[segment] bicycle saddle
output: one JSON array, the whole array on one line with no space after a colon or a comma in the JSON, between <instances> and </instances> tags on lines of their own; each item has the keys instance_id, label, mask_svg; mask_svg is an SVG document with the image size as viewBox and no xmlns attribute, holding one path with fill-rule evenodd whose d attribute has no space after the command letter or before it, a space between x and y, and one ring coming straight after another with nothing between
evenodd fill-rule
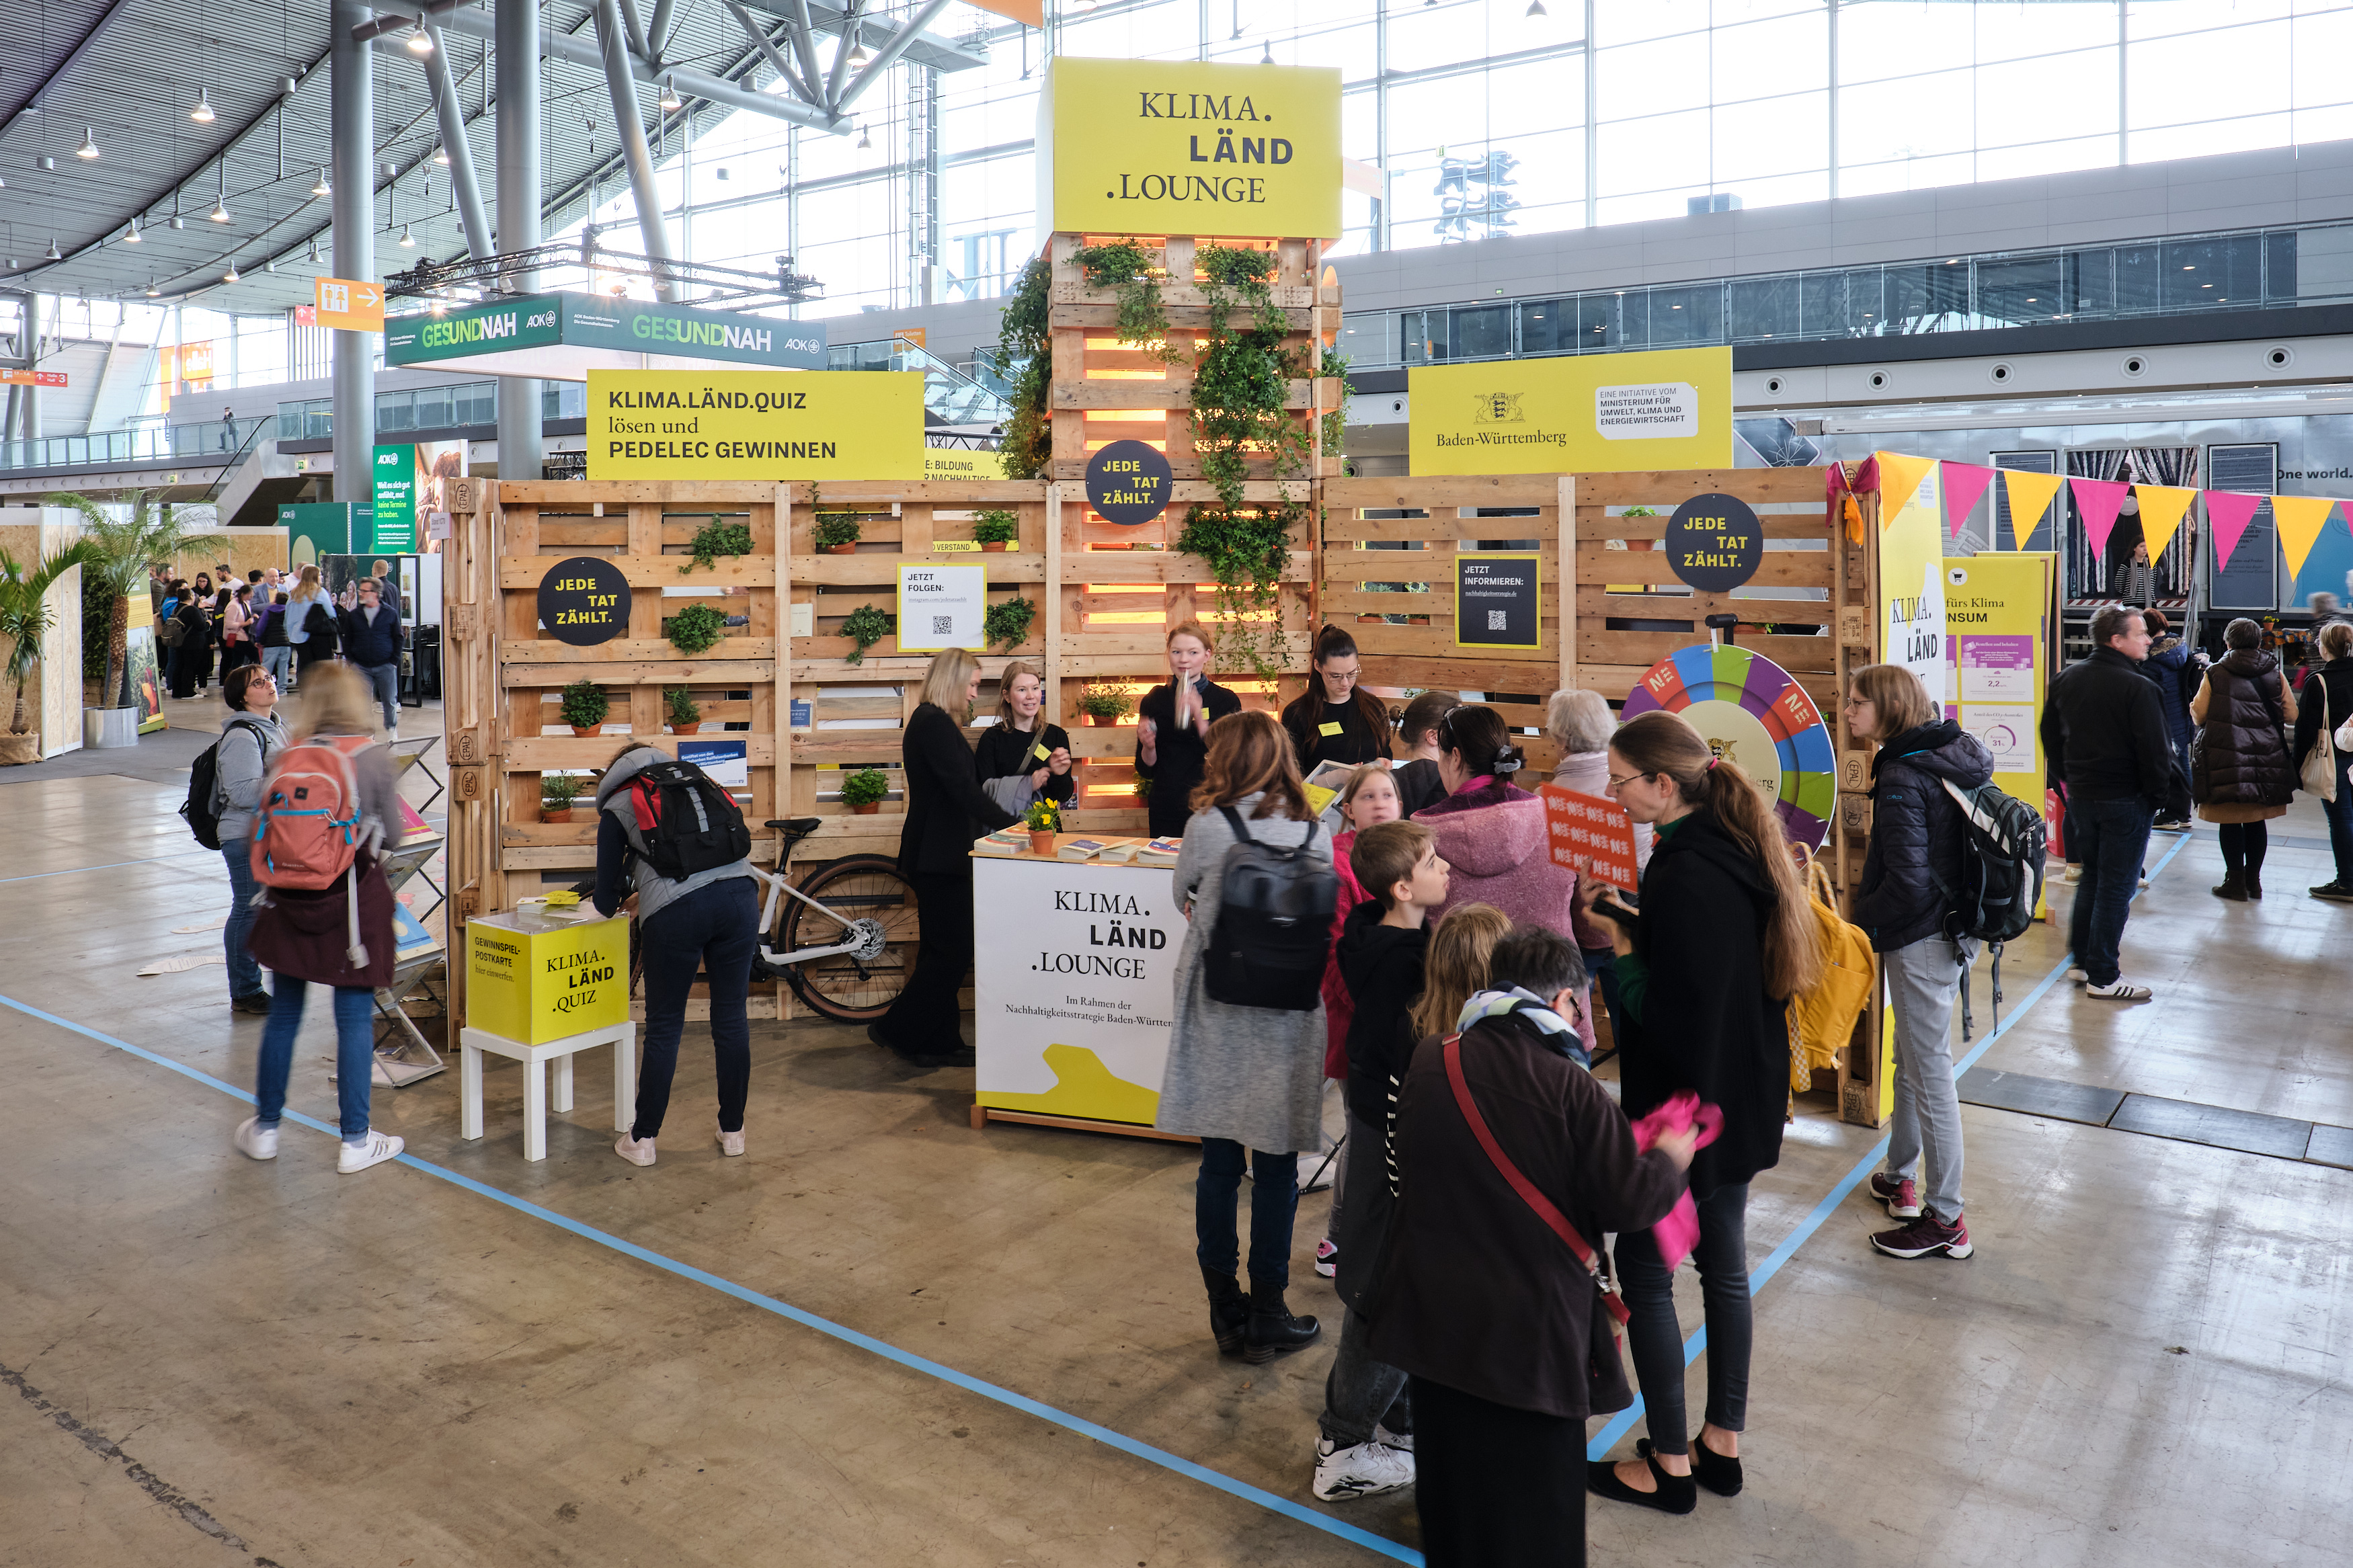
<instances>
[{"instance_id":1,"label":"bicycle saddle","mask_svg":"<svg viewBox=\"0 0 2353 1568\"><path fill-rule=\"evenodd\" d=\"M783 830L788 837L805 837L818 830L822 825L822 819L815 816L791 819L768 819L765 826Z\"/></svg>"}]
</instances>

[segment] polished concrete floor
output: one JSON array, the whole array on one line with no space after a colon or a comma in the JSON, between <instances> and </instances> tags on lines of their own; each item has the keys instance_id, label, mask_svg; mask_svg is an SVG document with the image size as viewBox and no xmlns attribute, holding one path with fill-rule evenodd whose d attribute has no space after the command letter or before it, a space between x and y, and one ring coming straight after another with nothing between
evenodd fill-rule
<instances>
[{"instance_id":1,"label":"polished concrete floor","mask_svg":"<svg viewBox=\"0 0 2353 1568\"><path fill-rule=\"evenodd\" d=\"M279 1161L256 1165L228 1147L251 1077L261 1020L229 1015L220 966L136 979L152 958L214 946L227 878L175 816L188 738L174 734L108 764L0 773L9 857L1 869L0 1051L12 1111L0 1174L0 1564L1011 1564L1346 1563L1413 1557L1412 1494L1326 1508L1307 1490L1327 1344L1258 1369L1214 1355L1190 1256L1190 1157L1176 1145L967 1123L969 1073L911 1073L839 1026L756 1025L748 1157L723 1161L711 1142L711 1069L691 1029L659 1164L638 1170L611 1154L609 1079L592 1057L542 1165L522 1162L519 1068L490 1070L488 1138L458 1139L455 1071L374 1098L376 1124L406 1136L413 1161L339 1178L330 1135L289 1125ZM1723 1564L2252 1564L2339 1561L2353 1530L2353 1410L2340 1354L2353 1261L2353 1172L2003 1110L1967 1107L1971 1261L1893 1263L1864 1243L1886 1221L1850 1188L1878 1139L1807 1101L1749 1213L1760 1286L1745 1495L1677 1520L1594 1502L1593 1560ZM2335 1125L2353 1125L2341 965L2353 911L2301 896L2328 873L2318 814L2302 806L2283 824L2260 906L2219 903L2211 835L2164 860L2127 932L2127 973L2158 988L2155 1004L2119 1009L2042 983L2060 953L2047 930L2012 946L2006 1021L1982 1067ZM315 1002L296 1062L294 1109L332 1121L331 1029ZM1332 1294L1305 1268L1325 1199L1303 1201L1293 1306L1331 1318ZM202 702L174 706L184 725L217 721Z\"/></svg>"}]
</instances>

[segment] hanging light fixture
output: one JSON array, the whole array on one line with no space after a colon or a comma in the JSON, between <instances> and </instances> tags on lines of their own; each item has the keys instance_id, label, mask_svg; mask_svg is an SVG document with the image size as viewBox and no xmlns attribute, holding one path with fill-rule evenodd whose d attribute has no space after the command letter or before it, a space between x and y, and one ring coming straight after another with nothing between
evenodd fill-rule
<instances>
[{"instance_id":1,"label":"hanging light fixture","mask_svg":"<svg viewBox=\"0 0 2353 1568\"><path fill-rule=\"evenodd\" d=\"M438 165L446 167L449 165L450 159L446 147L437 147L432 162Z\"/></svg>"},{"instance_id":2,"label":"hanging light fixture","mask_svg":"<svg viewBox=\"0 0 2353 1568\"><path fill-rule=\"evenodd\" d=\"M138 218L135 215L130 221L128 228L122 237L123 243L135 244L142 243L143 239Z\"/></svg>"},{"instance_id":3,"label":"hanging light fixture","mask_svg":"<svg viewBox=\"0 0 2353 1568\"><path fill-rule=\"evenodd\" d=\"M321 264L321 259L318 249L317 238L314 235L309 242L307 260L309 264L315 266Z\"/></svg>"},{"instance_id":4,"label":"hanging light fixture","mask_svg":"<svg viewBox=\"0 0 2353 1568\"><path fill-rule=\"evenodd\" d=\"M210 220L216 223L229 222L230 215L225 205L225 156L216 165L216 206L208 216Z\"/></svg>"},{"instance_id":5,"label":"hanging light fixture","mask_svg":"<svg viewBox=\"0 0 2353 1568\"><path fill-rule=\"evenodd\" d=\"M412 28L406 41L406 48L413 54L420 57L431 54L435 47L433 39L420 20Z\"/></svg>"},{"instance_id":6,"label":"hanging light fixture","mask_svg":"<svg viewBox=\"0 0 2353 1568\"><path fill-rule=\"evenodd\" d=\"M277 269L274 257L265 258L265 272L274 274Z\"/></svg>"},{"instance_id":7,"label":"hanging light fixture","mask_svg":"<svg viewBox=\"0 0 2353 1568\"><path fill-rule=\"evenodd\" d=\"M150 298L155 298L160 296L160 289L156 280L152 275L145 289L146 296Z\"/></svg>"},{"instance_id":8,"label":"hanging light fixture","mask_svg":"<svg viewBox=\"0 0 2353 1568\"><path fill-rule=\"evenodd\" d=\"M56 239L53 236L43 258L51 261L59 261L64 258Z\"/></svg>"},{"instance_id":9,"label":"hanging light fixture","mask_svg":"<svg viewBox=\"0 0 2353 1568\"><path fill-rule=\"evenodd\" d=\"M101 155L94 141L93 131L86 125L83 142L76 150L76 155L84 160L96 160Z\"/></svg>"},{"instance_id":10,"label":"hanging light fixture","mask_svg":"<svg viewBox=\"0 0 2353 1568\"><path fill-rule=\"evenodd\" d=\"M1271 65L1275 63L1271 52L1271 38L1262 45L1262 55L1260 63L1263 65Z\"/></svg>"},{"instance_id":11,"label":"hanging light fixture","mask_svg":"<svg viewBox=\"0 0 2353 1568\"><path fill-rule=\"evenodd\" d=\"M227 284L235 284L242 280L232 259L221 280Z\"/></svg>"},{"instance_id":12,"label":"hanging light fixture","mask_svg":"<svg viewBox=\"0 0 2353 1568\"><path fill-rule=\"evenodd\" d=\"M208 216L209 219L216 223L227 223L230 219L230 215L220 199L216 199L216 206Z\"/></svg>"},{"instance_id":13,"label":"hanging light fixture","mask_svg":"<svg viewBox=\"0 0 2353 1568\"><path fill-rule=\"evenodd\" d=\"M853 42L848 60L849 66L853 69L862 68L870 62L871 57L863 46L862 36L862 26L858 26L859 36Z\"/></svg>"},{"instance_id":14,"label":"hanging light fixture","mask_svg":"<svg viewBox=\"0 0 2353 1568\"><path fill-rule=\"evenodd\" d=\"M1539 18L1548 16L1548 12L1541 0L1532 0L1525 15L1528 18Z\"/></svg>"},{"instance_id":15,"label":"hanging light fixture","mask_svg":"<svg viewBox=\"0 0 2353 1568\"><path fill-rule=\"evenodd\" d=\"M324 198L332 195L327 169L322 165L320 169L317 180L310 190L310 195L318 198Z\"/></svg>"},{"instance_id":16,"label":"hanging light fixture","mask_svg":"<svg viewBox=\"0 0 2353 1568\"><path fill-rule=\"evenodd\" d=\"M870 150L871 146L871 138L861 120L860 139L857 144L857 150Z\"/></svg>"},{"instance_id":17,"label":"hanging light fixture","mask_svg":"<svg viewBox=\"0 0 2353 1568\"><path fill-rule=\"evenodd\" d=\"M414 247L416 244L410 226L405 222L400 238L396 243L400 247Z\"/></svg>"},{"instance_id":18,"label":"hanging light fixture","mask_svg":"<svg viewBox=\"0 0 2353 1568\"><path fill-rule=\"evenodd\" d=\"M659 107L665 110L675 110L682 107L682 101L676 89L674 73L665 75L662 79Z\"/></svg>"},{"instance_id":19,"label":"hanging light fixture","mask_svg":"<svg viewBox=\"0 0 2353 1568\"><path fill-rule=\"evenodd\" d=\"M209 102L207 89L200 88L198 102L190 110L190 120L200 124L213 123L217 116Z\"/></svg>"}]
</instances>

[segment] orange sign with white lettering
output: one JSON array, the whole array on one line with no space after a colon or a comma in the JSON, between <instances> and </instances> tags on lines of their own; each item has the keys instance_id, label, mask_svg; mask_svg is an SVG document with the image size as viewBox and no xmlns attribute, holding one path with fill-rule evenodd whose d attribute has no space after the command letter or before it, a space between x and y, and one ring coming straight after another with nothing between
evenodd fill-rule
<instances>
[{"instance_id":1,"label":"orange sign with white lettering","mask_svg":"<svg viewBox=\"0 0 2353 1568\"><path fill-rule=\"evenodd\" d=\"M379 332L384 330L384 296L381 286L369 282L321 276L314 279L316 324L323 328Z\"/></svg>"}]
</instances>

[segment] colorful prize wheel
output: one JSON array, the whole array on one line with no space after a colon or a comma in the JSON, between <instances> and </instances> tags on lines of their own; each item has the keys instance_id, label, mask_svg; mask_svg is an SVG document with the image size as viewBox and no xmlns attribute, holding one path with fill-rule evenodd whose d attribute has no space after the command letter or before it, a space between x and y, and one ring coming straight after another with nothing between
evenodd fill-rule
<instances>
[{"instance_id":1,"label":"colorful prize wheel","mask_svg":"<svg viewBox=\"0 0 2353 1568\"><path fill-rule=\"evenodd\" d=\"M1814 703L1797 681L1773 661L1746 648L1701 646L1678 650L1645 672L1622 706L1625 720L1654 709L1677 713L1700 731L1718 756L1737 763L1775 802L1789 838L1813 851L1825 838L1835 801L1836 783L1833 741Z\"/></svg>"}]
</instances>

